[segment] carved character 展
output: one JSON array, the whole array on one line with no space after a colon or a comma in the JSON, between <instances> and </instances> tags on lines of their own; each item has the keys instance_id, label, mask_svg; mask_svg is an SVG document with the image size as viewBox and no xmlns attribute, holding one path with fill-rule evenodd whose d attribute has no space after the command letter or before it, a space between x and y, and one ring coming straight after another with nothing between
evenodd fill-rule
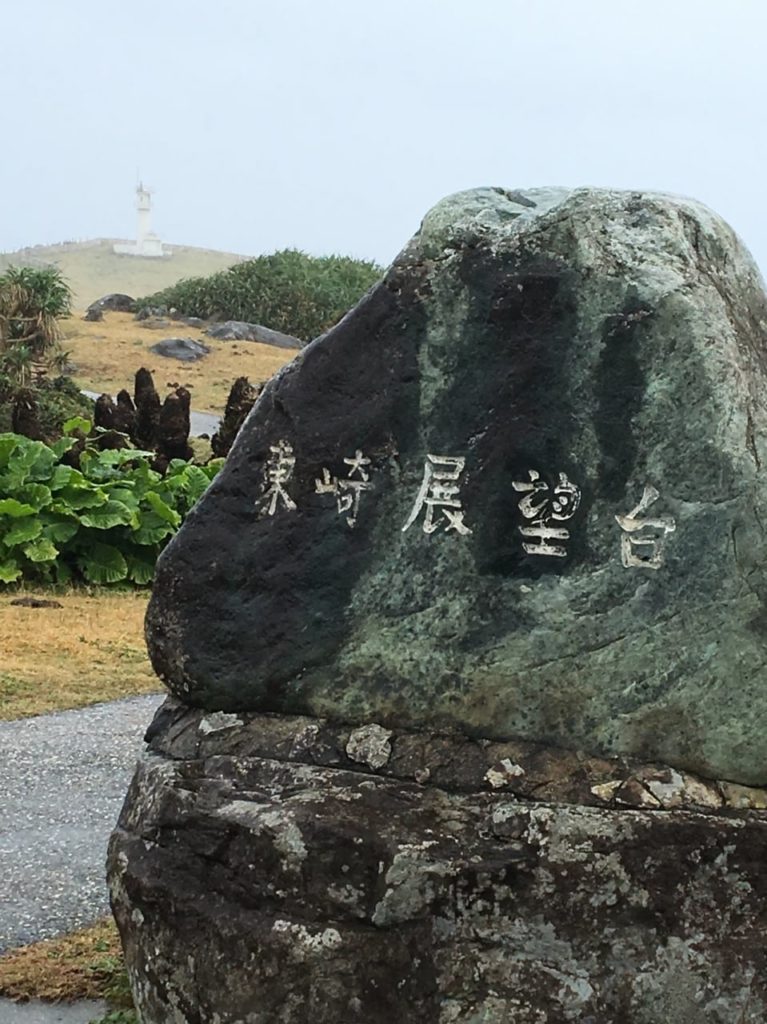
<instances>
[{"instance_id":1,"label":"carved character \u5c55","mask_svg":"<svg viewBox=\"0 0 767 1024\"><path fill-rule=\"evenodd\" d=\"M422 526L423 532L430 535L444 525L444 532L454 531L462 535L469 535L472 531L464 522L462 505L457 482L465 466L465 458L459 457L440 456L428 454L421 486L410 514L401 531L406 532L417 519L423 509L426 509Z\"/></svg>"}]
</instances>

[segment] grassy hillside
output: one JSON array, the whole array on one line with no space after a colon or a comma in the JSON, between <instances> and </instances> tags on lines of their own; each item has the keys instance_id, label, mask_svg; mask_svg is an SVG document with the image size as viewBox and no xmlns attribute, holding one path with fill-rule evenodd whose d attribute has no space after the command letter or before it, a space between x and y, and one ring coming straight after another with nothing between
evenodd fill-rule
<instances>
[{"instance_id":1,"label":"grassy hillside","mask_svg":"<svg viewBox=\"0 0 767 1024\"><path fill-rule=\"evenodd\" d=\"M143 637L143 622L148 596L146 592L89 590L83 588L59 593L5 591L0 594L0 648L4 652L0 675L0 720L19 718L162 689L149 663ZM29 596L53 599L62 607L33 608L13 606L11 600Z\"/></svg>"},{"instance_id":2,"label":"grassy hillside","mask_svg":"<svg viewBox=\"0 0 767 1024\"><path fill-rule=\"evenodd\" d=\"M102 322L86 322L78 315L61 322L64 335L63 348L68 351L75 369L72 376L79 386L88 390L115 393L123 388L133 391L133 379L137 369L143 365L152 371L158 392L164 397L169 383L181 384L191 390L193 408L199 411L223 412L230 388L237 376L248 376L252 384L267 380L282 366L296 355L296 351L249 342L221 341L207 337L198 329L174 321L160 331L145 326L152 321L137 321L129 314L106 312ZM189 364L155 354L148 349L161 339L176 336L202 341L212 350L202 361Z\"/></svg>"},{"instance_id":3,"label":"grassy hillside","mask_svg":"<svg viewBox=\"0 0 767 1024\"><path fill-rule=\"evenodd\" d=\"M155 259L118 255L112 251L113 239L98 239L90 241L31 247L0 255L0 273L9 265L55 265L61 269L73 290L75 310L84 310L92 301L109 292L122 292L136 297L150 294L171 286L183 278L210 275L241 261L244 257L236 254L185 246L165 246L172 254L168 257Z\"/></svg>"}]
</instances>

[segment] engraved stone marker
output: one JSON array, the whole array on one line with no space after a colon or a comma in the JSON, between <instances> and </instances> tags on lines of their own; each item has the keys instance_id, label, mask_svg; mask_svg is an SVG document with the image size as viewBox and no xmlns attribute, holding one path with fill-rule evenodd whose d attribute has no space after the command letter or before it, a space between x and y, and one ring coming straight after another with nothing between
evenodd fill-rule
<instances>
[{"instance_id":1,"label":"engraved stone marker","mask_svg":"<svg viewBox=\"0 0 767 1024\"><path fill-rule=\"evenodd\" d=\"M765 422L767 301L757 271L729 228L699 204L666 196L600 191L484 189L451 197L436 207L381 282L336 328L309 346L266 387L239 434L223 471L160 560L146 624L153 663L174 694L158 712L109 847L109 890L143 1024L560 1024L764 1024L767 1015L767 675Z\"/></svg>"},{"instance_id":2,"label":"engraved stone marker","mask_svg":"<svg viewBox=\"0 0 767 1024\"><path fill-rule=\"evenodd\" d=\"M695 202L661 195L598 191L486 189L452 196L434 208L384 279L333 331L311 344L265 388L215 483L161 559L147 626L154 667L178 697L209 709L313 714L350 723L452 729L501 740L516 737L605 754L633 755L748 784L767 783L767 543L765 295L756 268L734 234L719 218Z\"/></svg>"}]
</instances>

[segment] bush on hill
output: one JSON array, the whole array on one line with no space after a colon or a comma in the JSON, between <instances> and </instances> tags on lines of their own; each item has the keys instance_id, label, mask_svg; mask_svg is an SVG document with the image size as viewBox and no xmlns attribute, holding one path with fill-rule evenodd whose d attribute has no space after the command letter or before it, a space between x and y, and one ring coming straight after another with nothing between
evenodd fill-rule
<instances>
[{"instance_id":1,"label":"bush on hill","mask_svg":"<svg viewBox=\"0 0 767 1024\"><path fill-rule=\"evenodd\" d=\"M207 319L237 320L257 323L307 341L327 330L342 318L381 276L382 270L376 263L338 256L313 257L297 250L287 249L243 262L208 277L186 279L171 287L139 300L139 307L159 307L174 308L182 314Z\"/></svg>"}]
</instances>

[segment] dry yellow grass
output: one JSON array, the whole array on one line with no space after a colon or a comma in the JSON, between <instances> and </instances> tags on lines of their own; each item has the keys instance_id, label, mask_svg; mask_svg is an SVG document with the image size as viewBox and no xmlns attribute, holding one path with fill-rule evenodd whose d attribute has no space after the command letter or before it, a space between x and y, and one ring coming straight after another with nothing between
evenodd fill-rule
<instances>
[{"instance_id":1,"label":"dry yellow grass","mask_svg":"<svg viewBox=\"0 0 767 1024\"><path fill-rule=\"evenodd\" d=\"M0 957L0 995L19 1001L38 999L49 1001L73 1001L77 999L107 999L118 1005L131 1005L123 970L122 952L116 926L110 918L68 935L19 948Z\"/></svg>"},{"instance_id":2,"label":"dry yellow grass","mask_svg":"<svg viewBox=\"0 0 767 1024\"><path fill-rule=\"evenodd\" d=\"M63 594L47 592L4 592L0 597L0 719L13 719L161 690L161 685L151 668L145 649L143 623L148 596L145 592L74 590ZM62 608L33 608L14 606L11 601L21 596L33 596L61 602Z\"/></svg>"},{"instance_id":3,"label":"dry yellow grass","mask_svg":"<svg viewBox=\"0 0 767 1024\"><path fill-rule=\"evenodd\" d=\"M105 313L103 322L85 322L78 316L61 322L65 337L63 343L76 367L72 377L81 388L98 392L106 391L113 394L125 387L132 395L134 374L142 365L153 371L156 388L162 397L170 383L183 385L191 390L193 408L198 411L223 412L230 389L237 376L248 376L252 384L267 380L295 355L295 351L248 342L217 341L206 336L198 329L174 322L166 329L156 330L145 327L129 314ZM163 337L187 337L204 342L212 351L202 360L191 365L150 352L150 347Z\"/></svg>"},{"instance_id":4,"label":"dry yellow grass","mask_svg":"<svg viewBox=\"0 0 767 1024\"><path fill-rule=\"evenodd\" d=\"M73 291L75 309L84 309L92 302L107 293L118 292L126 293L135 298L143 297L170 286L183 278L209 275L226 268L246 258L237 254L186 246L165 246L172 252L169 257L155 259L118 255L112 251L114 239L98 239L83 242L31 247L0 255L0 273L8 264L29 265L55 265L61 270Z\"/></svg>"}]
</instances>

